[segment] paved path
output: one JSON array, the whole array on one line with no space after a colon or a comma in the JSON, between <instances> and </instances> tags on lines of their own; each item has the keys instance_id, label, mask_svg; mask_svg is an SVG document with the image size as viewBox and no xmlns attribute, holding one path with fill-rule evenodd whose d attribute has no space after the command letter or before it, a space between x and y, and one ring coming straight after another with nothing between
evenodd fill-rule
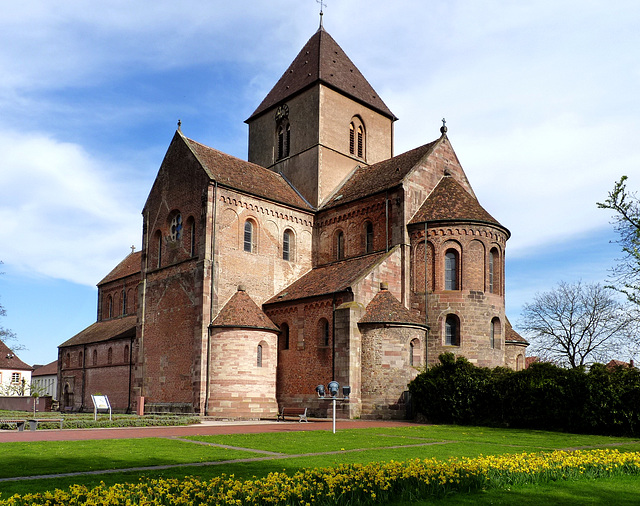
<instances>
[{"instance_id":1,"label":"paved path","mask_svg":"<svg viewBox=\"0 0 640 506\"><path fill-rule=\"evenodd\" d=\"M154 427L110 428L84 429L61 429L29 431L20 432L16 430L0 430L0 442L59 441L68 441L102 439L116 439L162 437L179 437L199 435L213 435L226 434L323 430L332 431L332 421L321 420L307 423L291 422L258 421L238 422L212 422L206 421L200 424L187 426ZM411 426L416 424L399 421L381 421L337 420L336 425L336 430L355 428L386 427Z\"/></svg>"}]
</instances>

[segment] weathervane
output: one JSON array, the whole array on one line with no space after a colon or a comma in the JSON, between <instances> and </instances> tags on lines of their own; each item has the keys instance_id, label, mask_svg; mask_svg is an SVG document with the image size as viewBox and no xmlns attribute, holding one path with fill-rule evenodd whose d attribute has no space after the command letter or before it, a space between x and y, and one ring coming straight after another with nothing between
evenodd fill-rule
<instances>
[{"instance_id":1,"label":"weathervane","mask_svg":"<svg viewBox=\"0 0 640 506\"><path fill-rule=\"evenodd\" d=\"M323 8L327 6L327 4L322 0L316 0L317 3L320 4L320 28L324 27L323 26Z\"/></svg>"}]
</instances>

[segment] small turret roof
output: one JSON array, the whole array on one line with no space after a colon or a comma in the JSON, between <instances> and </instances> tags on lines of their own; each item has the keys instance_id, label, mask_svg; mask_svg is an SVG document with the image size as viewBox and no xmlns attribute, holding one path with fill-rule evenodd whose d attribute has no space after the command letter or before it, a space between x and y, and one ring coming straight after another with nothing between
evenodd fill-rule
<instances>
[{"instance_id":1,"label":"small turret roof","mask_svg":"<svg viewBox=\"0 0 640 506\"><path fill-rule=\"evenodd\" d=\"M393 120L397 119L342 49L322 26L318 31L311 37L279 80L251 116L246 121L248 122L277 104L281 103L294 95L319 82L340 92L366 105Z\"/></svg>"},{"instance_id":2,"label":"small turret roof","mask_svg":"<svg viewBox=\"0 0 640 506\"><path fill-rule=\"evenodd\" d=\"M237 292L231 298L215 318L211 324L212 327L253 328L278 332L280 330L257 305L242 287L239 287Z\"/></svg>"},{"instance_id":3,"label":"small turret roof","mask_svg":"<svg viewBox=\"0 0 640 506\"><path fill-rule=\"evenodd\" d=\"M382 288L371 301L367 306L365 313L359 322L360 324L367 323L390 323L418 325L424 327L428 327L423 318L418 314L407 309L400 302L388 289Z\"/></svg>"}]
</instances>

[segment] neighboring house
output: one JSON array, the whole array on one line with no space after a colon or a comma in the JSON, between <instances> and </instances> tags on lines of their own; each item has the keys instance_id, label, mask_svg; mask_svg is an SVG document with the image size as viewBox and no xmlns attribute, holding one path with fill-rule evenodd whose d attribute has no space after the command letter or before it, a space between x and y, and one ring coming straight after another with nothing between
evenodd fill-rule
<instances>
[{"instance_id":1,"label":"neighboring house","mask_svg":"<svg viewBox=\"0 0 640 506\"><path fill-rule=\"evenodd\" d=\"M4 342L0 341L0 395L8 395L12 396L25 395L29 395L29 386L31 382L32 367L22 361Z\"/></svg>"},{"instance_id":2,"label":"neighboring house","mask_svg":"<svg viewBox=\"0 0 640 506\"><path fill-rule=\"evenodd\" d=\"M135 410L144 397L145 411L186 411L224 418L275 417L279 406L304 406L317 416L326 416L330 403L316 397L315 387L333 380L351 387L350 403L341 404L341 416L369 418L403 418L406 386L425 364L435 364L443 351L465 356L478 366L524 368L527 342L513 331L505 315L505 251L510 232L480 205L443 126L437 139L399 155L394 155L394 123L397 119L333 38L321 26L247 121L249 132L248 161L241 160L186 137L178 126L143 208L142 251L129 254L98 286L98 321L59 346L59 398L64 409L90 409L90 393L108 394L115 410ZM493 196L500 198L502 191L496 186Z\"/></svg>"},{"instance_id":3,"label":"neighboring house","mask_svg":"<svg viewBox=\"0 0 640 506\"><path fill-rule=\"evenodd\" d=\"M31 377L32 390L38 393L39 396L51 396L53 400L57 400L58 380L58 362L57 360L45 365L39 366L35 364Z\"/></svg>"},{"instance_id":4,"label":"neighboring house","mask_svg":"<svg viewBox=\"0 0 640 506\"><path fill-rule=\"evenodd\" d=\"M630 368L635 368L634 362L635 361L631 360L628 362L623 361L614 359L611 359L606 365L607 368L611 370L617 368L615 367Z\"/></svg>"}]
</instances>

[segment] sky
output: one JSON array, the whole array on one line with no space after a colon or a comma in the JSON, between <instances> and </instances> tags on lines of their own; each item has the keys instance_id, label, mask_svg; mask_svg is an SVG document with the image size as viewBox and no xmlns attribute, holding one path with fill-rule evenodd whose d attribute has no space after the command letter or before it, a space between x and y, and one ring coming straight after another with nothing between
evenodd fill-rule
<instances>
[{"instance_id":1,"label":"sky","mask_svg":"<svg viewBox=\"0 0 640 506\"><path fill-rule=\"evenodd\" d=\"M96 320L96 284L141 241L141 210L180 118L185 136L245 160L247 156L247 119L317 29L319 5L315 0L149 1L26 0L5 5L0 20L0 250L0 302L7 312L0 325L13 330L26 349L18 354L28 364L45 364L57 359L57 346ZM442 118L446 118L449 137L482 206L511 231L506 253L507 315L517 329L522 305L561 281L604 282L620 254L609 213L596 207L624 174L631 190L640 189L640 4L635 0L426 1L422 0L326 0L323 24L395 114L395 154L437 139Z\"/></svg>"}]
</instances>

